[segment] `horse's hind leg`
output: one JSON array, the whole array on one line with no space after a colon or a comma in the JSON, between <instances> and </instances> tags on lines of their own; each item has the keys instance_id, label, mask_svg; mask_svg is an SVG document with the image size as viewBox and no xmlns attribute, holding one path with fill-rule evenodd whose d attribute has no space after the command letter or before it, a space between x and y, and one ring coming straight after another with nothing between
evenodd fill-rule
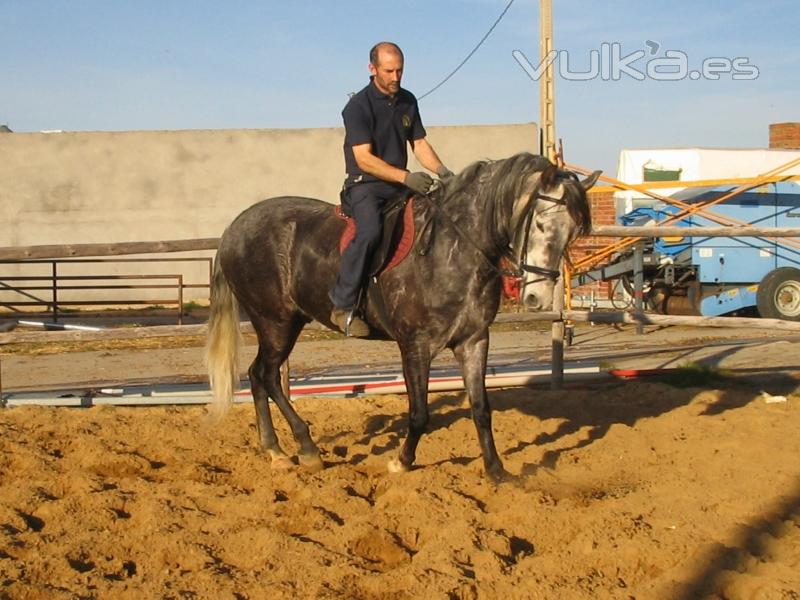
<instances>
[{"instance_id":1,"label":"horse's hind leg","mask_svg":"<svg viewBox=\"0 0 800 600\"><path fill-rule=\"evenodd\" d=\"M262 446L272 455L274 467L281 468L289 464L289 459L279 445L272 421L268 401L269 397L274 401L287 421L299 446L298 458L303 466L315 470L323 467L318 447L311 438L308 425L297 413L284 393L281 383L280 367L288 357L305 323L299 319L292 319L286 322L279 322L258 318L253 321L259 340L259 353L250 368L249 373Z\"/></svg>"},{"instance_id":2,"label":"horse's hind leg","mask_svg":"<svg viewBox=\"0 0 800 600\"><path fill-rule=\"evenodd\" d=\"M269 395L264 384L263 353L260 349L249 370L249 376L256 415L256 423L261 447L271 456L271 465L273 469L286 469L292 467L292 462L280 446L274 427L269 406Z\"/></svg>"}]
</instances>

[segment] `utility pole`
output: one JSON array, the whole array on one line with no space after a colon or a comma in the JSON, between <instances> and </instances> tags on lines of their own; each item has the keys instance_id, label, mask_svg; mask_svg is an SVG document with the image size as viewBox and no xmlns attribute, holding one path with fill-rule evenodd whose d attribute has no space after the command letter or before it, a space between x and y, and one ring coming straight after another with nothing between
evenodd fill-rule
<instances>
[{"instance_id":1,"label":"utility pole","mask_svg":"<svg viewBox=\"0 0 800 600\"><path fill-rule=\"evenodd\" d=\"M548 64L540 81L540 131L542 148L541 149L542 155L555 162L556 154L555 109L554 61L544 62L550 53L554 51L553 34L552 0L540 0L540 58L541 64Z\"/></svg>"},{"instance_id":2,"label":"utility pole","mask_svg":"<svg viewBox=\"0 0 800 600\"><path fill-rule=\"evenodd\" d=\"M552 0L540 0L540 64L548 64L540 81L540 118L541 154L556 163L555 102L554 61L545 60L554 49L553 35ZM551 354L551 388L557 390L563 387L564 338L565 330L564 320L557 320L552 323L551 338L552 343ZM552 310L557 311L563 311L565 289L562 265L562 276L558 280L553 291L553 303Z\"/></svg>"}]
</instances>

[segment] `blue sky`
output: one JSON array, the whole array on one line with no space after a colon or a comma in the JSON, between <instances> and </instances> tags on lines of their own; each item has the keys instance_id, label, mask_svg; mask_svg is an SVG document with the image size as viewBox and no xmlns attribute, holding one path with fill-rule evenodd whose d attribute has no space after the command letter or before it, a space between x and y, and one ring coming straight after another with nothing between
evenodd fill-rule
<instances>
[{"instance_id":1,"label":"blue sky","mask_svg":"<svg viewBox=\"0 0 800 600\"><path fill-rule=\"evenodd\" d=\"M507 4L509 0L350 0L334 1L80 0L0 0L0 122L19 132L58 129L75 131L114 130L329 127L341 125L340 112L350 93L367 83L367 50L376 40L389 39L401 44L407 57L403 86L420 96L441 81L473 48ZM620 43L623 56L646 47L645 40L658 42L660 50L684 51L692 69L708 57L745 58L760 71L755 80L735 81L726 73L719 80L637 81L627 76L618 81L557 79L557 133L564 141L567 161L613 171L621 148L695 146L724 147L766 147L769 123L800 120L800 38L796 31L800 8L797 0L721 1L554 0L555 47L566 52L573 71L589 70L591 50L599 50L602 43ZM538 86L512 58L512 51L521 50L535 66L538 61L538 1L517 0L478 52L451 80L419 102L426 125L521 123L539 120Z\"/></svg>"}]
</instances>

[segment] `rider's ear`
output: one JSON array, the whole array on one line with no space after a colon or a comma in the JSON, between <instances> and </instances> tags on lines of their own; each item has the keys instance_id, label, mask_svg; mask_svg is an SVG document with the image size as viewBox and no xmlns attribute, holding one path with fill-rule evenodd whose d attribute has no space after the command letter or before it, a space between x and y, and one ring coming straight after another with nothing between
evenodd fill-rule
<instances>
[{"instance_id":1,"label":"rider's ear","mask_svg":"<svg viewBox=\"0 0 800 600\"><path fill-rule=\"evenodd\" d=\"M602 173L601 169L594 172L581 182L581 184L585 191L587 191L592 187L593 187Z\"/></svg>"}]
</instances>

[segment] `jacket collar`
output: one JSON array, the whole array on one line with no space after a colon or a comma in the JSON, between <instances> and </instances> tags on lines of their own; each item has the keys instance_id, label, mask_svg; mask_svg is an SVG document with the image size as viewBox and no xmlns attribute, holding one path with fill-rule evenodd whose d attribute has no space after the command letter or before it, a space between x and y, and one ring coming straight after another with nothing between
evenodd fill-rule
<instances>
[{"instance_id":1,"label":"jacket collar","mask_svg":"<svg viewBox=\"0 0 800 600\"><path fill-rule=\"evenodd\" d=\"M394 98L391 96L382 92L377 86L374 82L374 76L370 76L370 82L368 86L369 93L372 98L379 100L388 100L397 99L402 91L402 88L400 88Z\"/></svg>"}]
</instances>

